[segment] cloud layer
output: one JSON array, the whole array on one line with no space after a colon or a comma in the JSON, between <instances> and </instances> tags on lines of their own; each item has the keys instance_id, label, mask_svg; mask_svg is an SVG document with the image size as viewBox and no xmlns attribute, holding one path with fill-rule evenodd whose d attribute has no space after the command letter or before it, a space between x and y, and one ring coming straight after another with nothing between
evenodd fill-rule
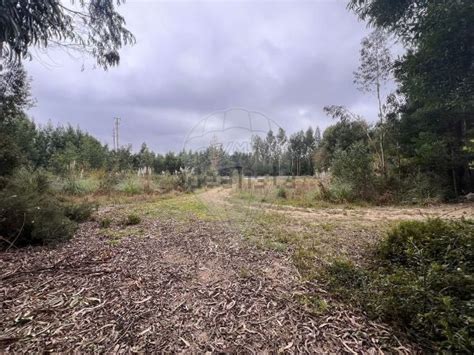
<instances>
[{"instance_id":1,"label":"cloud layer","mask_svg":"<svg viewBox=\"0 0 474 355\"><path fill-rule=\"evenodd\" d=\"M202 119L214 111L235 107L262 112L290 133L311 125L323 128L332 122L321 111L326 104L344 104L371 119L376 115L374 98L358 92L352 83L353 71L357 68L360 41L368 32L365 24L358 21L355 15L346 10L344 1L137 1L129 0L120 8L137 40L137 45L123 50L121 65L106 72L92 68L90 59L73 58L62 52L50 50L47 55L39 54L26 65L33 79L33 94L39 103L30 111L36 122L68 123L80 126L111 146L112 138L112 120L115 115L121 117L121 144L131 143L137 149L143 141L159 152L182 149L189 131Z\"/></svg>"}]
</instances>

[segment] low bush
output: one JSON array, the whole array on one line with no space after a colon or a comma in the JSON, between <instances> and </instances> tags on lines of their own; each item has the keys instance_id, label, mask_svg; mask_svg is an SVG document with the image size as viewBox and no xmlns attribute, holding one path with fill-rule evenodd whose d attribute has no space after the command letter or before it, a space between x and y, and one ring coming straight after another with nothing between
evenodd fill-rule
<instances>
[{"instance_id":1,"label":"low bush","mask_svg":"<svg viewBox=\"0 0 474 355\"><path fill-rule=\"evenodd\" d=\"M332 175L340 186L345 186L351 194L348 198L354 198L365 200L372 200L374 193L375 177L372 156L367 145L361 142L356 142L347 149L343 150L336 150L331 166Z\"/></svg>"},{"instance_id":2,"label":"low bush","mask_svg":"<svg viewBox=\"0 0 474 355\"><path fill-rule=\"evenodd\" d=\"M177 185L179 191L190 192L192 192L197 185L198 183L197 179L194 173L193 169L187 168L180 168L180 170L176 172L176 187Z\"/></svg>"},{"instance_id":3,"label":"low bush","mask_svg":"<svg viewBox=\"0 0 474 355\"><path fill-rule=\"evenodd\" d=\"M139 194L143 192L143 188L138 180L138 178L134 177L130 177L118 185L118 190L125 193L130 195L134 195Z\"/></svg>"},{"instance_id":4,"label":"low bush","mask_svg":"<svg viewBox=\"0 0 474 355\"><path fill-rule=\"evenodd\" d=\"M77 224L66 216L61 202L50 193L47 176L40 172L33 172L23 169L14 174L11 178L5 180L0 192L0 248L8 248L14 246L45 244L51 244L66 240L74 235Z\"/></svg>"},{"instance_id":5,"label":"low bush","mask_svg":"<svg viewBox=\"0 0 474 355\"><path fill-rule=\"evenodd\" d=\"M105 173L100 174L98 178L99 178L99 182L98 191L102 193L108 193L112 192L119 183L121 178L121 177L118 173L112 172L107 173L103 172Z\"/></svg>"},{"instance_id":6,"label":"low bush","mask_svg":"<svg viewBox=\"0 0 474 355\"><path fill-rule=\"evenodd\" d=\"M106 217L106 218L100 220L99 223L100 228L106 228L110 227L111 223L112 225L112 220L110 218Z\"/></svg>"},{"instance_id":7,"label":"low bush","mask_svg":"<svg viewBox=\"0 0 474 355\"><path fill-rule=\"evenodd\" d=\"M472 295L474 291L473 273L474 269L474 221L465 220L457 221L445 221L438 219L434 219L421 222L403 222L389 232L387 237L377 249L374 264L365 268L357 267L349 262L337 261L327 268L326 273L328 285L334 292L344 299L361 306L372 316L394 324L414 335L431 351L467 352L472 353L474 349L470 336L473 325L472 315L473 311Z\"/></svg>"},{"instance_id":8,"label":"low bush","mask_svg":"<svg viewBox=\"0 0 474 355\"><path fill-rule=\"evenodd\" d=\"M354 188L349 184L340 180L335 180L331 184L327 190L328 194L326 194L326 199L332 202L342 203L347 202L352 202L356 199L356 195L354 192Z\"/></svg>"},{"instance_id":9,"label":"low bush","mask_svg":"<svg viewBox=\"0 0 474 355\"><path fill-rule=\"evenodd\" d=\"M125 225L136 225L140 223L141 223L141 219L138 215L134 214L129 214L126 219L125 221Z\"/></svg>"},{"instance_id":10,"label":"low bush","mask_svg":"<svg viewBox=\"0 0 474 355\"><path fill-rule=\"evenodd\" d=\"M279 198L286 199L287 197L287 192L284 188L280 187L279 189L278 187L277 193L277 197Z\"/></svg>"},{"instance_id":11,"label":"low bush","mask_svg":"<svg viewBox=\"0 0 474 355\"><path fill-rule=\"evenodd\" d=\"M90 203L84 202L80 204L69 204L64 207L64 214L70 219L77 222L83 222L89 220L93 213L93 212L97 210L97 204Z\"/></svg>"},{"instance_id":12,"label":"low bush","mask_svg":"<svg viewBox=\"0 0 474 355\"><path fill-rule=\"evenodd\" d=\"M95 180L91 178L83 179L78 178L74 177L68 177L63 184L62 191L67 194L72 195L82 195L86 194L93 193L99 189L99 183Z\"/></svg>"}]
</instances>

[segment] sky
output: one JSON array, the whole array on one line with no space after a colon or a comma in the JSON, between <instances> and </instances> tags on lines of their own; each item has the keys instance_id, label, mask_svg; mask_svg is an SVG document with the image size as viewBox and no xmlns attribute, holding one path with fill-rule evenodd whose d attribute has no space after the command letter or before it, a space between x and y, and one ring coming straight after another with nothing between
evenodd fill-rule
<instances>
[{"instance_id":1,"label":"sky","mask_svg":"<svg viewBox=\"0 0 474 355\"><path fill-rule=\"evenodd\" d=\"M105 71L95 67L92 59L54 49L45 52L33 51L33 60L25 64L32 79L32 92L37 105L29 111L36 123L68 124L79 126L110 146L112 142L113 117L120 117L120 145L132 144L135 151L144 142L156 152L178 151L184 148L196 148L189 143L197 130L212 131L213 140L217 138L210 127L222 128L222 117L233 117L234 125L227 124L226 136L218 137L228 143L240 135L248 137L258 124L246 125L243 133L237 130L250 115L254 122L271 122L270 128L281 127L290 133L312 126L322 129L335 122L324 114L323 106L334 104L343 105L373 122L376 117L376 101L373 95L358 91L353 83L353 73L358 67L360 42L371 30L346 8L346 1L335 0L291 1L246 0L238 1L186 1L178 0L162 1L129 0L118 8L137 40L136 45L122 49L120 65Z\"/></svg>"}]
</instances>

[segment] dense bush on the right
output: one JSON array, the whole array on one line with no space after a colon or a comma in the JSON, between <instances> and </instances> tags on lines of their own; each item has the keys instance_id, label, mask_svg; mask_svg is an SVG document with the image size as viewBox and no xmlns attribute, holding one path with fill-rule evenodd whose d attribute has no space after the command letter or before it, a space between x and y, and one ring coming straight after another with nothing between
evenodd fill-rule
<instances>
[{"instance_id":1,"label":"dense bush on the right","mask_svg":"<svg viewBox=\"0 0 474 355\"><path fill-rule=\"evenodd\" d=\"M437 351L472 352L474 348L472 337L474 306L473 300L474 288L474 220L444 221L437 218L425 221L403 222L391 230L376 251L374 264L363 269L347 262L336 262L327 269L328 284L340 297L363 307L372 316L394 324L405 330L428 348Z\"/></svg>"}]
</instances>

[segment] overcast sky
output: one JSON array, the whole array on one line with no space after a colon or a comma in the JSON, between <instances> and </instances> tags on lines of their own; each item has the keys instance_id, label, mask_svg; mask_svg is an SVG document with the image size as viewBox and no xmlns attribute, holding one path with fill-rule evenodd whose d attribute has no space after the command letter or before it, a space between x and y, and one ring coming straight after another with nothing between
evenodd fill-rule
<instances>
[{"instance_id":1,"label":"overcast sky","mask_svg":"<svg viewBox=\"0 0 474 355\"><path fill-rule=\"evenodd\" d=\"M137 37L137 44L121 51L121 65L106 72L92 67L92 61L80 57L72 58L64 53L51 50L46 55L37 53L34 60L26 65L33 79L32 90L38 104L29 112L36 122L70 123L87 131L112 147L112 124L114 115L121 117L120 144L132 144L136 150L144 141L157 152L182 149L190 130L204 118L215 111L236 107L260 112L290 133L312 126L326 127L332 122L322 111L324 105L341 104L373 121L376 116L376 105L373 96L359 92L353 85L353 72L358 66L360 41L370 30L346 9L346 1L333 0L317 1L160 1L129 0L119 8L127 21L127 26Z\"/></svg>"}]
</instances>

